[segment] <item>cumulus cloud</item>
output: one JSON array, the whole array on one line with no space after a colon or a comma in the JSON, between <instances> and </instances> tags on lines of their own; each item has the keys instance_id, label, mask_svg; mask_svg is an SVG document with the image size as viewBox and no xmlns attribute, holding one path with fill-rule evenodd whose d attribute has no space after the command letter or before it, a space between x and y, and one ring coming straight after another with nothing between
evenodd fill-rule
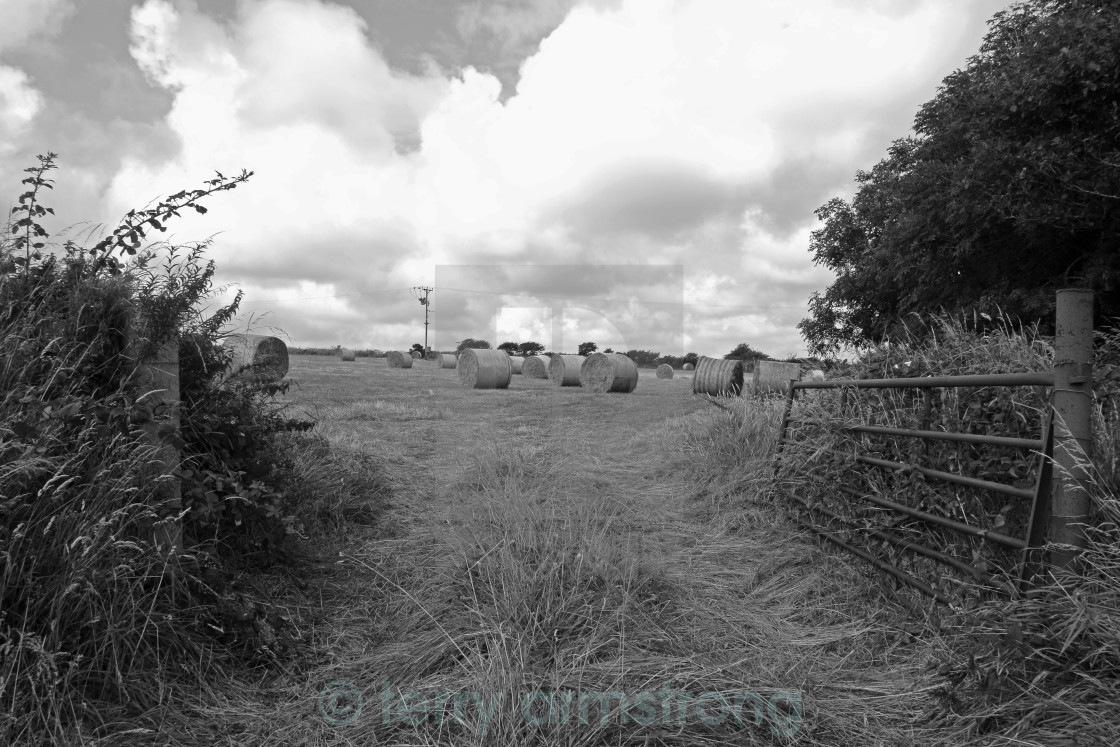
<instances>
[{"instance_id":1,"label":"cumulus cloud","mask_svg":"<svg viewBox=\"0 0 1120 747\"><path fill-rule=\"evenodd\" d=\"M810 263L807 248L813 208L847 186L854 171L879 157L890 138L904 134L916 107L933 93L939 79L963 62L947 39L973 47L984 30L975 17L939 2L644 0L471 4L459 19L468 34L484 29L520 44L558 23L523 64L514 94L506 97L496 76L468 68L452 74L408 74L392 68L369 39L367 23L349 8L310 0L247 0L222 24L207 17L191 1L147 0L132 16L132 54L144 73L175 96L166 124L182 144L173 158L131 160L112 182L113 205L120 210L205 179L214 169L252 168L258 174L243 188L216 198L206 219L179 223L179 235L197 237L221 229L217 255L222 280L238 282L299 343L402 347L417 341L419 306L406 288L434 282L435 346L470 337L546 330L562 298L564 339L573 345L596 333L647 350L722 353L744 340L778 355L802 348L795 329L808 295L830 279ZM659 299L602 270L558 272L556 265L678 266L682 284ZM439 279L436 267L485 267L475 294ZM492 268L533 267L518 274Z\"/></svg>"},{"instance_id":2,"label":"cumulus cloud","mask_svg":"<svg viewBox=\"0 0 1120 747\"><path fill-rule=\"evenodd\" d=\"M29 129L31 124L42 105L42 95L30 85L26 74L20 70L10 67L0 65L0 157L15 150L16 145Z\"/></svg>"}]
</instances>

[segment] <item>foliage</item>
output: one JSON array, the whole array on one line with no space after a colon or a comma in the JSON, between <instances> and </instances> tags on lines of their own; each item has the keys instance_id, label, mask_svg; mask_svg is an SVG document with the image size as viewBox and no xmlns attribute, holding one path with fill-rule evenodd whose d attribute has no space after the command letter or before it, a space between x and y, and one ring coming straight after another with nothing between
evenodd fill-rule
<instances>
[{"instance_id":1,"label":"foliage","mask_svg":"<svg viewBox=\"0 0 1120 747\"><path fill-rule=\"evenodd\" d=\"M996 309L1048 330L1056 288L1071 285L1096 289L1100 316L1120 315L1120 257L1115 248L1120 235L1120 76L1120 6L1103 0L1029 0L996 14L980 50L964 68L946 77L937 95L920 109L913 124L916 135L894 141L883 161L856 176L858 189L852 203L833 198L815 212L825 225L812 233L810 246L815 262L835 271L837 278L824 292L811 295L809 316L798 325L813 351L822 354L885 339L909 313Z\"/></svg>"},{"instance_id":2,"label":"foliage","mask_svg":"<svg viewBox=\"0 0 1120 747\"><path fill-rule=\"evenodd\" d=\"M423 345L419 343L414 343L408 352L417 352L422 354L426 351Z\"/></svg>"},{"instance_id":3,"label":"foliage","mask_svg":"<svg viewBox=\"0 0 1120 747\"><path fill-rule=\"evenodd\" d=\"M597 350L598 348L597 344L593 342L585 342L578 345L577 355L586 357Z\"/></svg>"},{"instance_id":4,"label":"foliage","mask_svg":"<svg viewBox=\"0 0 1120 747\"><path fill-rule=\"evenodd\" d=\"M503 351L512 356L518 355L519 348L519 344L511 341L506 341L497 346L497 349Z\"/></svg>"},{"instance_id":5,"label":"foliage","mask_svg":"<svg viewBox=\"0 0 1120 747\"><path fill-rule=\"evenodd\" d=\"M0 459L0 609L0 743L70 743L78 719L111 719L124 707L142 711L169 697L168 683L179 673L168 662L191 662L198 678L230 657L214 644L234 642L233 630L257 630L252 612L233 629L212 571L231 550L262 550L263 538L283 536L286 507L279 479L286 459L275 438L285 430L306 425L288 421L266 402L281 387L218 384L229 358L219 344L223 328L232 318L241 297L204 315L203 302L212 298L213 263L202 262L204 247L136 246L146 224L163 230L162 220L185 208L205 212L198 200L244 182L251 174L207 181L208 189L179 192L152 210L132 211L110 235L88 250L70 242L45 253L47 233L36 219L52 211L38 202L55 157L49 153L23 182L30 185L0 239ZM153 405L140 396L145 361L179 337L182 412L178 429L165 405ZM183 450L182 503L167 488L177 476L162 474L160 450L169 445ZM188 540L208 537L208 545L167 553L179 519Z\"/></svg>"},{"instance_id":6,"label":"foliage","mask_svg":"<svg viewBox=\"0 0 1120 747\"><path fill-rule=\"evenodd\" d=\"M658 364L657 362L660 357L660 353L651 351L633 349L628 351L624 354L633 360L638 367L643 368L654 368Z\"/></svg>"},{"instance_id":7,"label":"foliage","mask_svg":"<svg viewBox=\"0 0 1120 747\"><path fill-rule=\"evenodd\" d=\"M523 342L518 345L518 355L526 357L542 354L545 349L544 345L534 341L526 341L528 342Z\"/></svg>"},{"instance_id":8,"label":"foliage","mask_svg":"<svg viewBox=\"0 0 1120 747\"><path fill-rule=\"evenodd\" d=\"M459 353L466 349L490 349L491 347L490 342L480 339L466 338L457 344L455 352Z\"/></svg>"},{"instance_id":9,"label":"foliage","mask_svg":"<svg viewBox=\"0 0 1120 747\"><path fill-rule=\"evenodd\" d=\"M723 357L726 359L735 359L747 361L751 361L761 359L766 360L771 359L769 355L753 348L749 344L744 342L739 344ZM690 361L695 365L697 360Z\"/></svg>"}]
</instances>

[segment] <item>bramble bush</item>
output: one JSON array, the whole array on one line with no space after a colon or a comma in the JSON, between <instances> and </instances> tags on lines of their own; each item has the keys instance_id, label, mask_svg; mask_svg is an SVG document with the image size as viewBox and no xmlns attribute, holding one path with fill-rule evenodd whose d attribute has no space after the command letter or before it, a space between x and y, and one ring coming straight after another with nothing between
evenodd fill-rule
<instances>
[{"instance_id":1,"label":"bramble bush","mask_svg":"<svg viewBox=\"0 0 1120 747\"><path fill-rule=\"evenodd\" d=\"M50 247L42 219L53 210L40 204L57 156L51 152L30 169L11 219L0 228L0 583L0 743L72 742L103 733L115 718L144 712L173 695L175 678L204 678L213 667L271 653L277 636L263 621L260 607L230 604L221 569L249 558L267 560L294 527L283 484L292 477L292 431L306 431L312 424L287 418L275 399L288 385L223 376L231 360L220 342L240 303L241 294L212 313L202 313L202 302L214 298L214 263L203 259L206 243L187 248L147 242L147 234L188 209L205 212L200 200L246 183L252 172L209 180L202 189L178 192L153 208L129 212L118 226L90 249L68 242ZM142 364L177 337L180 351L180 417L177 429L166 406L151 406L139 387ZM161 474L152 432L183 453L178 474ZM183 547L169 547L155 540L177 523L182 525ZM167 501L165 483L180 480L182 501Z\"/></svg>"}]
</instances>

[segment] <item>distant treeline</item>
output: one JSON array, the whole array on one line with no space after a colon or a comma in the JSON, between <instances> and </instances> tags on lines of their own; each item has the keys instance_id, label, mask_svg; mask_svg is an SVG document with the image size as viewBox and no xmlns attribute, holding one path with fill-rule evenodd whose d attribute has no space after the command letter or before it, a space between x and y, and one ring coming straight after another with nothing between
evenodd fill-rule
<instances>
[{"instance_id":1,"label":"distant treeline","mask_svg":"<svg viewBox=\"0 0 1120 747\"><path fill-rule=\"evenodd\" d=\"M341 345L329 348L305 347L288 347L289 354L296 355L312 355L337 356L341 354L342 349ZM383 358L387 355L386 351L375 349L353 350L356 357L364 357Z\"/></svg>"}]
</instances>

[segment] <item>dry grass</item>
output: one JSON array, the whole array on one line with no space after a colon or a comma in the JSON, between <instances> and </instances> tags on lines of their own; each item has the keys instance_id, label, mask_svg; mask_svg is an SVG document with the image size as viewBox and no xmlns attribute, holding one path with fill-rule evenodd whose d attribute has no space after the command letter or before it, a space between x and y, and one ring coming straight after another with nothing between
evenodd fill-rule
<instances>
[{"instance_id":1,"label":"dry grass","mask_svg":"<svg viewBox=\"0 0 1120 747\"><path fill-rule=\"evenodd\" d=\"M750 498L764 476L780 408L731 398L718 408L647 371L633 396L605 399L525 377L507 391L468 391L440 370L396 371L374 358L343 367L329 359L295 356L292 369L302 407L315 412L336 455L372 461L392 490L391 507L376 527L347 527L323 561L302 574L308 591L282 601L304 637L302 654L282 667L221 683L159 716L161 728L113 740L131 744L694 745L741 744L878 745L938 742L921 721L936 679L928 664L942 643L914 643L879 581L858 564L826 554L795 531L772 505ZM748 699L743 723L704 723L684 696L707 693L762 699L758 724ZM364 697L363 709L348 726L329 723L318 709L320 691L337 680L352 683ZM612 695L602 716L595 693L643 694L656 716L653 723L622 722L621 702ZM566 723L536 723L520 709L528 696L540 708L572 698ZM401 698L416 707L450 693L440 718L401 715ZM331 516L353 515L360 502L350 493L322 507ZM460 700L461 723L454 720L454 694L478 693L485 705ZM341 697L323 707L338 717L352 700ZM672 691L672 716L662 724L665 691ZM391 427L376 416L393 413Z\"/></svg>"},{"instance_id":2,"label":"dry grass","mask_svg":"<svg viewBox=\"0 0 1120 747\"><path fill-rule=\"evenodd\" d=\"M114 744L705 745L744 744L848 745L1071 744L1079 732L1112 744L1115 656L1116 540L1105 531L1088 557L1099 574L1077 593L1087 602L1080 617L1054 611L1072 608L1071 589L1058 586L1039 607L981 611L989 622L977 628L977 613L936 608L920 599L902 605L897 588L853 558L823 549L791 525L776 501L769 461L783 407L778 398L697 397L648 371L632 397L603 398L522 376L507 391L469 391L440 369L400 372L373 358L343 367L334 360L296 356L290 376L302 384L293 398L320 417L320 429L338 458L369 461L392 493L387 497L371 484L369 501L391 503L379 524L356 528L344 518L357 515L361 500L351 489L320 509L342 527L320 562L303 573L307 591L285 602L304 640L301 656L269 670L221 683L153 719L161 728L112 740ZM982 678L996 667L1031 669L1010 655L1009 613L1037 620L1044 611L1053 625L1041 651L1057 665L1039 676L1042 692L984 689ZM692 709L661 722L667 688L678 706L682 695L756 693L763 703L757 724L748 703L745 723L704 723ZM632 700L645 691L656 711L653 723L624 722L619 692ZM521 710L528 697L538 716L550 697L560 707L569 698L568 719L539 723ZM1098 474L1099 492L1115 491L1117 472ZM1115 415L1101 412L1098 425L1116 441ZM1034 623L1022 623L1020 640L1036 643ZM603 719L595 693L609 694Z\"/></svg>"}]
</instances>

